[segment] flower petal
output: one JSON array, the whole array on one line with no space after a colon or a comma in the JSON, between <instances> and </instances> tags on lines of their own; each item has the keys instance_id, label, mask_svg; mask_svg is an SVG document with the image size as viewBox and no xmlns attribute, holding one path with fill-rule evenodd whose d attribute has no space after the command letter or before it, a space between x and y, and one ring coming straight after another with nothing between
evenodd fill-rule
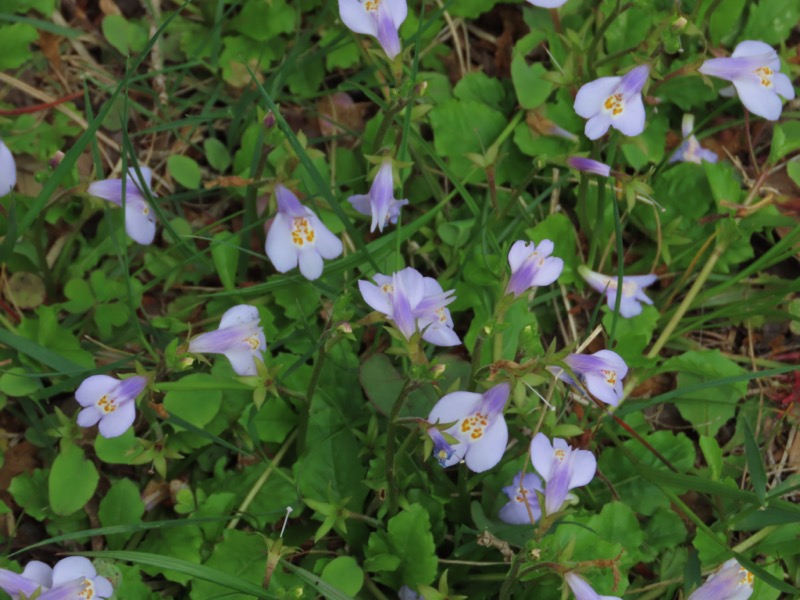
<instances>
[{"instance_id":1,"label":"flower petal","mask_svg":"<svg viewBox=\"0 0 800 600\"><path fill-rule=\"evenodd\" d=\"M117 437L123 434L133 425L136 414L136 406L134 401L128 401L120 404L115 412L104 416L100 421L98 428L101 435L106 438L112 438Z\"/></svg>"},{"instance_id":2,"label":"flower petal","mask_svg":"<svg viewBox=\"0 0 800 600\"><path fill-rule=\"evenodd\" d=\"M298 250L292 241L291 234L291 225L288 217L283 214L279 213L274 219L267 235L265 246L265 252L275 268L279 273L284 273L292 269L298 265Z\"/></svg>"},{"instance_id":3,"label":"flower petal","mask_svg":"<svg viewBox=\"0 0 800 600\"><path fill-rule=\"evenodd\" d=\"M36 581L32 581L22 575L18 574L6 569L0 569L0 588L13 597L17 598L23 594L27 597L31 597L42 585Z\"/></svg>"},{"instance_id":4,"label":"flower petal","mask_svg":"<svg viewBox=\"0 0 800 600\"><path fill-rule=\"evenodd\" d=\"M356 211L362 214L369 216L372 214L372 211L370 203L370 196L366 194L356 195L350 196L347 200L353 207Z\"/></svg>"},{"instance_id":5,"label":"flower petal","mask_svg":"<svg viewBox=\"0 0 800 600\"><path fill-rule=\"evenodd\" d=\"M22 576L31 581L45 588L49 588L52 587L52 573L53 569L48 565L40 561L34 560L27 563L22 573Z\"/></svg>"},{"instance_id":6,"label":"flower petal","mask_svg":"<svg viewBox=\"0 0 800 600\"><path fill-rule=\"evenodd\" d=\"M81 556L72 556L59 560L53 568L53 587L68 583L80 578L92 579L97 575L95 567L89 559Z\"/></svg>"},{"instance_id":7,"label":"flower petal","mask_svg":"<svg viewBox=\"0 0 800 600\"><path fill-rule=\"evenodd\" d=\"M511 247L508 254L508 260L512 273L517 271L532 252L535 250L535 246L533 242L527 242L523 240L517 240Z\"/></svg>"},{"instance_id":8,"label":"flower petal","mask_svg":"<svg viewBox=\"0 0 800 600\"><path fill-rule=\"evenodd\" d=\"M75 396L79 404L84 407L94 406L101 397L111 392L121 382L117 379L106 375L93 375L84 380L76 391Z\"/></svg>"},{"instance_id":9,"label":"flower petal","mask_svg":"<svg viewBox=\"0 0 800 600\"><path fill-rule=\"evenodd\" d=\"M617 92L622 94L626 100L632 96L640 94L649 77L650 67L648 64L643 64L634 68L623 76Z\"/></svg>"},{"instance_id":10,"label":"flower petal","mask_svg":"<svg viewBox=\"0 0 800 600\"><path fill-rule=\"evenodd\" d=\"M427 419L431 424L445 424L459 421L478 410L483 400L483 396L477 393L457 391L459 392L453 392L442 397L433 408Z\"/></svg>"},{"instance_id":11,"label":"flower petal","mask_svg":"<svg viewBox=\"0 0 800 600\"><path fill-rule=\"evenodd\" d=\"M795 98L795 90L788 76L782 73L774 73L772 80L775 92L787 100L791 100Z\"/></svg>"},{"instance_id":12,"label":"flower petal","mask_svg":"<svg viewBox=\"0 0 800 600\"><path fill-rule=\"evenodd\" d=\"M563 271L564 263L562 259L557 257L548 257L540 267L535 272L531 282L531 286L542 286L549 285L556 281Z\"/></svg>"},{"instance_id":13,"label":"flower petal","mask_svg":"<svg viewBox=\"0 0 800 600\"><path fill-rule=\"evenodd\" d=\"M315 235L315 247L321 257L330 260L342 255L343 247L341 240L330 231L315 214L311 213L308 217L311 225L314 229Z\"/></svg>"},{"instance_id":14,"label":"flower petal","mask_svg":"<svg viewBox=\"0 0 800 600\"><path fill-rule=\"evenodd\" d=\"M149 204L143 199L137 196L127 195L125 205L125 226L127 234L136 242L143 245L148 245L152 243L154 239L156 231L156 224L153 211Z\"/></svg>"},{"instance_id":15,"label":"flower petal","mask_svg":"<svg viewBox=\"0 0 800 600\"><path fill-rule=\"evenodd\" d=\"M257 324L260 320L258 309L254 306L246 304L240 304L228 309L223 315L220 320L219 329L223 329L239 325L244 325Z\"/></svg>"},{"instance_id":16,"label":"flower petal","mask_svg":"<svg viewBox=\"0 0 800 600\"><path fill-rule=\"evenodd\" d=\"M378 29L376 20L369 14L362 3L358 0L338 0L340 17L344 24L351 30L356 33L371 35L377 37Z\"/></svg>"},{"instance_id":17,"label":"flower petal","mask_svg":"<svg viewBox=\"0 0 800 600\"><path fill-rule=\"evenodd\" d=\"M556 461L554 455L554 449L549 439L542 433L538 433L531 442L530 447L530 453L531 461L534 467L544 481L548 482L551 476Z\"/></svg>"},{"instance_id":18,"label":"flower petal","mask_svg":"<svg viewBox=\"0 0 800 600\"><path fill-rule=\"evenodd\" d=\"M584 118L590 118L597 114L601 111L603 104L608 97L614 94L622 79L621 77L602 77L585 84L579 89L574 102L574 109L577 114Z\"/></svg>"},{"instance_id":19,"label":"flower petal","mask_svg":"<svg viewBox=\"0 0 800 600\"><path fill-rule=\"evenodd\" d=\"M564 5L567 0L528 0L528 2L535 6L545 8L557 8Z\"/></svg>"},{"instance_id":20,"label":"flower petal","mask_svg":"<svg viewBox=\"0 0 800 600\"><path fill-rule=\"evenodd\" d=\"M257 369L255 361L260 360L261 352L244 349L234 349L224 353L225 357L229 360L234 371L241 376L252 376L257 375Z\"/></svg>"},{"instance_id":21,"label":"flower petal","mask_svg":"<svg viewBox=\"0 0 800 600\"><path fill-rule=\"evenodd\" d=\"M596 473L596 468L597 464L595 456L590 451L582 450L572 450L570 467L571 471L568 488L571 489L584 486L591 482Z\"/></svg>"},{"instance_id":22,"label":"flower petal","mask_svg":"<svg viewBox=\"0 0 800 600\"><path fill-rule=\"evenodd\" d=\"M402 48L399 36L398 28L393 19L391 11L384 0L378 5L377 16L377 38L381 46L389 58L393 59L401 52Z\"/></svg>"},{"instance_id":23,"label":"flower petal","mask_svg":"<svg viewBox=\"0 0 800 600\"><path fill-rule=\"evenodd\" d=\"M312 281L318 279L321 275L323 271L323 260L316 248L305 248L299 252L299 263L300 271L304 277Z\"/></svg>"},{"instance_id":24,"label":"flower petal","mask_svg":"<svg viewBox=\"0 0 800 600\"><path fill-rule=\"evenodd\" d=\"M395 26L399 29L402 24L406 19L408 10L407 4L407 0L382 0L382 3L386 4L391 12Z\"/></svg>"},{"instance_id":25,"label":"flower petal","mask_svg":"<svg viewBox=\"0 0 800 600\"><path fill-rule=\"evenodd\" d=\"M93 581L95 592L98 598L102 599L106 599L111 597L114 593L114 588L110 581L106 578L101 576L96 576Z\"/></svg>"},{"instance_id":26,"label":"flower petal","mask_svg":"<svg viewBox=\"0 0 800 600\"><path fill-rule=\"evenodd\" d=\"M642 133L645 127L646 117L644 105L640 94L636 94L626 99L625 108L622 114L617 118L611 120L611 125L627 136L633 137Z\"/></svg>"},{"instance_id":27,"label":"flower petal","mask_svg":"<svg viewBox=\"0 0 800 600\"><path fill-rule=\"evenodd\" d=\"M11 152L4 143L0 140L0 197L7 195L16 185L17 174L15 160Z\"/></svg>"},{"instance_id":28,"label":"flower petal","mask_svg":"<svg viewBox=\"0 0 800 600\"><path fill-rule=\"evenodd\" d=\"M84 408L78 413L77 420L77 424L82 427L91 427L98 423L103 415L99 409L94 406L89 406Z\"/></svg>"},{"instance_id":29,"label":"flower petal","mask_svg":"<svg viewBox=\"0 0 800 600\"><path fill-rule=\"evenodd\" d=\"M274 192L276 199L279 212L291 217L305 217L307 212L294 193L281 184L275 186Z\"/></svg>"},{"instance_id":30,"label":"flower petal","mask_svg":"<svg viewBox=\"0 0 800 600\"><path fill-rule=\"evenodd\" d=\"M609 383L603 375L595 372L584 373L584 383L588 391L599 400L612 406L618 405L620 400L613 385Z\"/></svg>"},{"instance_id":31,"label":"flower petal","mask_svg":"<svg viewBox=\"0 0 800 600\"><path fill-rule=\"evenodd\" d=\"M382 291L381 287L364 280L358 280L359 290L365 302L373 309L386 315L392 315L392 307L389 294Z\"/></svg>"},{"instance_id":32,"label":"flower petal","mask_svg":"<svg viewBox=\"0 0 800 600\"><path fill-rule=\"evenodd\" d=\"M766 59L761 66L767 66L776 70L780 67L780 62L776 51L769 45L761 41L742 41L736 47L731 55L733 58L750 57L757 57Z\"/></svg>"},{"instance_id":33,"label":"flower petal","mask_svg":"<svg viewBox=\"0 0 800 600\"><path fill-rule=\"evenodd\" d=\"M585 126L584 133L591 140L596 140L603 136L608 130L612 123L611 117L603 113L601 114L597 114L588 120Z\"/></svg>"},{"instance_id":34,"label":"flower petal","mask_svg":"<svg viewBox=\"0 0 800 600\"><path fill-rule=\"evenodd\" d=\"M498 464L502 458L508 442L508 429L504 418L500 415L491 422L477 441L470 444L465 455L465 461L468 468L474 472L479 473L489 470Z\"/></svg>"},{"instance_id":35,"label":"flower petal","mask_svg":"<svg viewBox=\"0 0 800 600\"><path fill-rule=\"evenodd\" d=\"M443 347L449 347L461 344L461 340L451 327L430 325L432 326L427 327L423 333L422 338L429 343Z\"/></svg>"}]
</instances>

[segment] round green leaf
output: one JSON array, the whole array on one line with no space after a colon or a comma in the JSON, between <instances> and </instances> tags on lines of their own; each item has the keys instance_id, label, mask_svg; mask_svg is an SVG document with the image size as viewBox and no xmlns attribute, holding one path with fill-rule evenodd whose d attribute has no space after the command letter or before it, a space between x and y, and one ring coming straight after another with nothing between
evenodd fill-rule
<instances>
[{"instance_id":1,"label":"round green leaf","mask_svg":"<svg viewBox=\"0 0 800 600\"><path fill-rule=\"evenodd\" d=\"M186 156L178 155L173 155L168 158L167 163L168 170L171 176L181 185L189 189L199 189L201 180L201 173L200 168L196 161Z\"/></svg>"},{"instance_id":2,"label":"round green leaf","mask_svg":"<svg viewBox=\"0 0 800 600\"><path fill-rule=\"evenodd\" d=\"M354 596L359 592L363 585L364 579L364 573L354 558L347 556L341 556L336 558L325 566L321 575L322 579L349 596Z\"/></svg>"},{"instance_id":3,"label":"round green leaf","mask_svg":"<svg viewBox=\"0 0 800 600\"><path fill-rule=\"evenodd\" d=\"M94 464L84 458L83 450L71 444L62 450L53 463L48 480L49 501L51 508L55 514L63 516L70 515L83 507L92 497L99 481L99 476Z\"/></svg>"}]
</instances>

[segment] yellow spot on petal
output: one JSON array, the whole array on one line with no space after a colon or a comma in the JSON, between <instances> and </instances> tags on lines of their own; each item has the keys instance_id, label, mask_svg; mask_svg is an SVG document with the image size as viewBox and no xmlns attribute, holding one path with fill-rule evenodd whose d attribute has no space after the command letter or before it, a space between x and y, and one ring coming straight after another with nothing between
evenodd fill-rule
<instances>
[{"instance_id":1,"label":"yellow spot on petal","mask_svg":"<svg viewBox=\"0 0 800 600\"><path fill-rule=\"evenodd\" d=\"M368 12L372 12L377 11L380 4L381 0L368 0L364 3L364 7Z\"/></svg>"},{"instance_id":2,"label":"yellow spot on petal","mask_svg":"<svg viewBox=\"0 0 800 600\"><path fill-rule=\"evenodd\" d=\"M617 381L617 376L616 371L612 370L601 370L606 380L609 385L616 385Z\"/></svg>"},{"instance_id":3,"label":"yellow spot on petal","mask_svg":"<svg viewBox=\"0 0 800 600\"><path fill-rule=\"evenodd\" d=\"M614 94L606 99L603 106L606 112L610 112L613 116L617 116L623 113L624 111L625 104L623 100L622 94Z\"/></svg>"},{"instance_id":4,"label":"yellow spot on petal","mask_svg":"<svg viewBox=\"0 0 800 600\"><path fill-rule=\"evenodd\" d=\"M257 350L260 346L260 341L256 335L255 335L248 337L245 341L250 347L253 350Z\"/></svg>"},{"instance_id":5,"label":"yellow spot on petal","mask_svg":"<svg viewBox=\"0 0 800 600\"><path fill-rule=\"evenodd\" d=\"M109 398L108 395L103 395L96 403L97 408L106 414L109 414L115 412L117 408L116 402L113 398Z\"/></svg>"},{"instance_id":6,"label":"yellow spot on petal","mask_svg":"<svg viewBox=\"0 0 800 600\"><path fill-rule=\"evenodd\" d=\"M315 239L315 232L308 219L304 217L295 217L293 220L293 225L291 233L292 242L301 249L305 243L313 243Z\"/></svg>"}]
</instances>

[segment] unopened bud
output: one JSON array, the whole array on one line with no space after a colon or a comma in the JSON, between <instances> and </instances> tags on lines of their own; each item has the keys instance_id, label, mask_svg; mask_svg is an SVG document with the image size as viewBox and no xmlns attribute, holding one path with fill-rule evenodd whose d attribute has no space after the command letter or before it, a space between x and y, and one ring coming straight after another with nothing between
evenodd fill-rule
<instances>
[{"instance_id":1,"label":"unopened bud","mask_svg":"<svg viewBox=\"0 0 800 600\"><path fill-rule=\"evenodd\" d=\"M341 333L346 334L352 334L353 330L351 324L348 322L343 322L339 324L337 328Z\"/></svg>"},{"instance_id":2,"label":"unopened bud","mask_svg":"<svg viewBox=\"0 0 800 600\"><path fill-rule=\"evenodd\" d=\"M276 121L274 113L270 110L265 116L263 120L263 126L268 129L270 129L275 126Z\"/></svg>"},{"instance_id":3,"label":"unopened bud","mask_svg":"<svg viewBox=\"0 0 800 600\"><path fill-rule=\"evenodd\" d=\"M61 150L55 152L53 156L49 160L49 165L52 169L56 169L60 165L65 155Z\"/></svg>"}]
</instances>

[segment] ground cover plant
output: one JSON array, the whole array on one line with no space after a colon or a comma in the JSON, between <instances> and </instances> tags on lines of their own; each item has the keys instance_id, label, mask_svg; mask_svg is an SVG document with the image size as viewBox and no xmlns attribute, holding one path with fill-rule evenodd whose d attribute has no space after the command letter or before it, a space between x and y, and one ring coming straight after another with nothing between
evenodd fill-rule
<instances>
[{"instance_id":1,"label":"ground cover plant","mask_svg":"<svg viewBox=\"0 0 800 600\"><path fill-rule=\"evenodd\" d=\"M795 0L536 0L524 1L284 0L6 0L0 10L0 543L0 594L16 599L409 598L776 600L800 595L799 316L800 109L792 83L800 71L800 7Z\"/></svg>"}]
</instances>

